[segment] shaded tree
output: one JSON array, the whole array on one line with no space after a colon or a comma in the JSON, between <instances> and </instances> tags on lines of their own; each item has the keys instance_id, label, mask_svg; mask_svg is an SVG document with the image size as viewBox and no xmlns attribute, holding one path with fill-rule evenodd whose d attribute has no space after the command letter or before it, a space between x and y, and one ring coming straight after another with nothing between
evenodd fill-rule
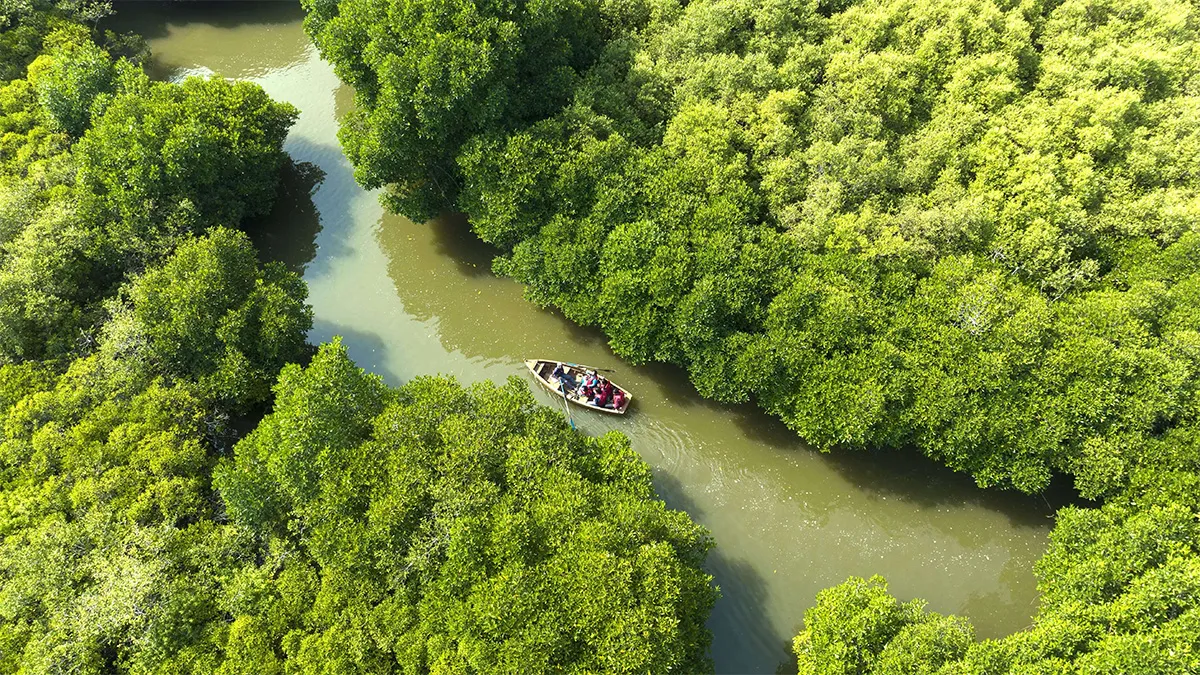
<instances>
[{"instance_id":1,"label":"shaded tree","mask_svg":"<svg viewBox=\"0 0 1200 675\"><path fill-rule=\"evenodd\" d=\"M88 207L96 210L98 219L111 219L114 243L143 259L164 255L163 245L173 248L173 237L197 233L212 225L236 226L247 216L264 214L270 209L283 159L282 142L297 113L291 105L273 102L257 84L191 77L179 84L150 82L138 67L123 68L117 93L76 147L81 187L89 193Z\"/></svg>"},{"instance_id":2,"label":"shaded tree","mask_svg":"<svg viewBox=\"0 0 1200 675\"><path fill-rule=\"evenodd\" d=\"M105 328L112 349L121 350L152 365L155 371L187 381L196 381L208 398L239 406L268 400L271 386L283 365L300 358L305 352L304 338L312 323L312 309L305 304L307 289L300 277L277 262L259 266L256 253L245 233L218 227L204 237L182 244L162 265L133 280L126 291L128 304L112 304L113 322Z\"/></svg>"}]
</instances>

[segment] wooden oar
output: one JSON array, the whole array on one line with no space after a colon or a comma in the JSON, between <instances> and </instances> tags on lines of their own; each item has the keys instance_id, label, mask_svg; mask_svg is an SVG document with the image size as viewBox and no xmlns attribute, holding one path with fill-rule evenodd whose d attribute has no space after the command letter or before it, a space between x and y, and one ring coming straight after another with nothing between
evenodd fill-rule
<instances>
[{"instance_id":1,"label":"wooden oar","mask_svg":"<svg viewBox=\"0 0 1200 675\"><path fill-rule=\"evenodd\" d=\"M573 430L577 430L571 413L564 383L559 379L559 387L563 397L564 407L566 411L570 425Z\"/></svg>"},{"instance_id":2,"label":"wooden oar","mask_svg":"<svg viewBox=\"0 0 1200 675\"><path fill-rule=\"evenodd\" d=\"M616 372L615 369L604 368L600 368L573 363L565 362L561 362L565 365L577 368L590 369L599 372Z\"/></svg>"}]
</instances>

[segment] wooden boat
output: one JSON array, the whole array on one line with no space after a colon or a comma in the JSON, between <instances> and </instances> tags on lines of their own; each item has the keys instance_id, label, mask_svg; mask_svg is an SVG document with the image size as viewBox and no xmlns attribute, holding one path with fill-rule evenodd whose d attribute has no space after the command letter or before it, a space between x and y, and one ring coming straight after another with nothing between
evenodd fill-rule
<instances>
[{"instance_id":1,"label":"wooden boat","mask_svg":"<svg viewBox=\"0 0 1200 675\"><path fill-rule=\"evenodd\" d=\"M560 397L564 396L557 380L551 375L560 362L566 367L569 375L580 381L587 370L596 370L587 366L549 360L537 359L525 360L525 364L543 386ZM625 395L625 401L621 408L603 407L597 406L576 393L568 390L566 398L569 402L582 407L600 412L611 414L625 414L633 397L629 391L613 383L614 390L621 390Z\"/></svg>"}]
</instances>

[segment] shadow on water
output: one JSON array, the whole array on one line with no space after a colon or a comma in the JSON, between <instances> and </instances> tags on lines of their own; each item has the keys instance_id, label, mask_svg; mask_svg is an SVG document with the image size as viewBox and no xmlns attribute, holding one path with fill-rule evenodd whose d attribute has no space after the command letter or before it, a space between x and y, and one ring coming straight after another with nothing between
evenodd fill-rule
<instances>
[{"instance_id":1,"label":"shadow on water","mask_svg":"<svg viewBox=\"0 0 1200 675\"><path fill-rule=\"evenodd\" d=\"M355 93L353 87L346 85L342 85L335 91L334 102L334 119L339 121L344 119L354 109Z\"/></svg>"},{"instance_id":2,"label":"shadow on water","mask_svg":"<svg viewBox=\"0 0 1200 675\"><path fill-rule=\"evenodd\" d=\"M291 271L301 274L317 254L317 236L321 229L320 215L313 200L313 194L325 178L325 172L314 163L302 161L297 163L289 156L280 170L280 178L271 212L265 216L246 223L244 228L264 260L283 262Z\"/></svg>"},{"instance_id":3,"label":"shadow on water","mask_svg":"<svg viewBox=\"0 0 1200 675\"><path fill-rule=\"evenodd\" d=\"M727 407L737 413L734 421L747 436L771 447L815 453L829 466L862 491L878 499L897 499L926 508L971 504L987 510L1004 514L1015 526L1044 527L1058 509L1068 505L1085 504L1066 477L1056 476L1041 494L1028 494L997 488L983 489L967 474L957 472L933 460L911 447L860 450L836 448L826 453L810 448L780 420L751 404Z\"/></svg>"},{"instance_id":4,"label":"shadow on water","mask_svg":"<svg viewBox=\"0 0 1200 675\"><path fill-rule=\"evenodd\" d=\"M169 24L202 23L221 29L232 29L251 24L289 24L304 19L305 12L298 1L274 0L167 0L163 1L147 0L115 0L112 4L116 14L100 22L100 28L118 31L132 31L149 40L165 37L169 34Z\"/></svg>"},{"instance_id":5,"label":"shadow on water","mask_svg":"<svg viewBox=\"0 0 1200 675\"><path fill-rule=\"evenodd\" d=\"M607 348L608 339L597 327L581 325L566 318L557 307L538 307L524 298L521 286L513 280L496 277L492 272L492 260L503 251L481 240L471 229L465 214L449 212L424 223L416 223L394 216L386 218L378 237L381 248L389 258L389 270L398 294L409 309L422 318L439 317L446 321L445 329L451 333L457 332L454 322L462 322L466 334L477 330L478 312L460 313L450 306L462 300L463 294L438 296L427 294L417 297L415 291L427 285L415 274L432 274L449 284L465 289L474 282L494 280L511 288L489 291L488 300L513 305L513 311L529 316L534 313L553 324L553 332L572 344ZM429 247L413 246L412 240L428 237ZM499 305L488 304L491 312L504 311ZM452 341L456 344L468 344L471 340L460 338ZM424 232L413 235L418 228Z\"/></svg>"},{"instance_id":6,"label":"shadow on water","mask_svg":"<svg viewBox=\"0 0 1200 675\"><path fill-rule=\"evenodd\" d=\"M101 22L100 29L137 34L149 44L152 54L144 65L147 72L153 79L167 79L201 64L207 69L226 77L244 79L303 61L310 45L302 31L290 30L304 19L304 12L298 2L266 2L253 0L236 2L176 1L124 2L119 0L114 3L115 14ZM169 54L156 49L156 43L170 41ZM245 58L246 54L253 54L252 61Z\"/></svg>"},{"instance_id":7,"label":"shadow on water","mask_svg":"<svg viewBox=\"0 0 1200 675\"><path fill-rule=\"evenodd\" d=\"M340 336L352 360L361 368L369 372L378 374L391 386L400 386L402 382L383 367L382 361L388 347L379 335L358 330L354 328L316 317L308 336L309 342L315 345L331 342L335 336Z\"/></svg>"},{"instance_id":8,"label":"shadow on water","mask_svg":"<svg viewBox=\"0 0 1200 675\"><path fill-rule=\"evenodd\" d=\"M353 233L352 222L356 198L362 194L353 177L352 171L337 146L316 143L293 133L286 142L285 149L297 165L309 165L321 175L319 181L313 185L306 196L300 193L306 188L305 179L311 177L306 174L296 176L296 182L288 184L289 197L297 200L295 209L279 215L280 218L295 217L305 221L300 235L312 234L302 242L304 250L290 252L292 259L303 259L306 278L331 273L330 266L339 260L354 255L354 248L349 240ZM290 242L281 242L290 247ZM284 173L285 182L289 176ZM316 257L319 248L321 255ZM273 213L271 219L278 217Z\"/></svg>"},{"instance_id":9,"label":"shadow on water","mask_svg":"<svg viewBox=\"0 0 1200 675\"><path fill-rule=\"evenodd\" d=\"M994 488L980 488L969 475L957 472L940 464L910 447L859 451L835 450L826 454L829 465L866 493L876 498L899 499L926 508L971 505L1004 515L1013 526L1027 528L1044 528L1051 522L1057 510L1065 506L1085 503L1074 490L1069 479L1058 477L1041 494L1026 494L1012 489Z\"/></svg>"},{"instance_id":10,"label":"shadow on water","mask_svg":"<svg viewBox=\"0 0 1200 675\"><path fill-rule=\"evenodd\" d=\"M461 273L469 277L490 276L492 259L503 252L483 241L471 230L465 214L454 212L449 212L423 224L432 232L436 252L452 261Z\"/></svg>"},{"instance_id":11,"label":"shadow on water","mask_svg":"<svg viewBox=\"0 0 1200 675\"><path fill-rule=\"evenodd\" d=\"M612 360L611 366L618 368L622 367L643 369L645 366L634 366L611 351L607 337L599 327L579 324L566 317L558 307L539 307L540 311L544 312L554 318L560 331L571 343L596 348L602 348L609 353ZM604 367L609 367L608 365L592 364ZM536 307L534 303L530 302L530 305Z\"/></svg>"},{"instance_id":12,"label":"shadow on water","mask_svg":"<svg viewBox=\"0 0 1200 675\"><path fill-rule=\"evenodd\" d=\"M660 362L652 362L637 367L652 379L661 383L670 394L670 402L675 405L691 408L703 408L715 411L737 411L746 406L735 404L724 404L705 397L700 394L691 380L686 369L670 363ZM745 413L750 416L758 412L756 408L750 408ZM596 333L603 335L597 327Z\"/></svg>"},{"instance_id":13,"label":"shadow on water","mask_svg":"<svg viewBox=\"0 0 1200 675\"><path fill-rule=\"evenodd\" d=\"M713 635L713 654L717 673L754 673L773 672L788 661L791 636L783 635L767 618L768 587L764 578L749 562L735 557L720 547L719 543L708 555L705 566L721 593L707 624ZM695 522L703 522L705 514L704 509L689 497L686 487L674 476L662 470L654 470L653 481L657 493L671 508L686 512Z\"/></svg>"}]
</instances>

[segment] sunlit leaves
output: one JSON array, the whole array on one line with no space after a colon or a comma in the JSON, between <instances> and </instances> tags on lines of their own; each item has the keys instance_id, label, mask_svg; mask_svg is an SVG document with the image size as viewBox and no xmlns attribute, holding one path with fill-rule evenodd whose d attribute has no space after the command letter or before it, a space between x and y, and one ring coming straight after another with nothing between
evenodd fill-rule
<instances>
[{"instance_id":1,"label":"sunlit leaves","mask_svg":"<svg viewBox=\"0 0 1200 675\"><path fill-rule=\"evenodd\" d=\"M297 112L291 106L271 101L259 86L244 82L232 83L220 78L189 78L181 84L149 83L139 71L124 74L121 89L77 146L82 183L97 195L108 216L119 220L113 229L135 255L162 255L161 246L173 244L171 237L213 225L237 226L246 215L262 215L272 200L282 160L281 144Z\"/></svg>"},{"instance_id":2,"label":"sunlit leaves","mask_svg":"<svg viewBox=\"0 0 1200 675\"><path fill-rule=\"evenodd\" d=\"M22 400L8 399L4 415L5 441L0 447L0 531L6 535L0 550L0 616L6 629L6 657L30 670L82 667L88 672L102 672L115 658L145 667L171 660L178 663L205 651L211 663L219 636L206 626L217 615L219 566L237 564L233 551L246 549L233 533L212 528L213 507L205 476L211 461L206 450L204 404L187 388L109 378L113 365L100 355L76 361L54 384L33 381L28 366L6 367L1 373L6 391L27 393Z\"/></svg>"},{"instance_id":3,"label":"sunlit leaves","mask_svg":"<svg viewBox=\"0 0 1200 675\"><path fill-rule=\"evenodd\" d=\"M289 105L273 103L257 85L193 78L180 84L150 82L140 68L124 60L113 63L80 26L54 22L60 28L46 38L47 51L32 65L28 80L15 80L0 89L0 361L60 358L94 347L106 312L101 303L129 278L159 264L181 243L215 225L238 226L245 216L264 213L274 197L283 140L296 112ZM239 287L219 291L252 296L238 312L202 329L221 332L218 341L242 344L219 376L225 397L244 401L265 396L274 372L297 346L280 344L280 336L303 327L303 312L286 304L301 296L296 280L277 270L265 270L262 288ZM264 362L270 362L269 374L241 377ZM243 243L243 260L255 254ZM232 362L239 359L252 362L244 367Z\"/></svg>"},{"instance_id":4,"label":"sunlit leaves","mask_svg":"<svg viewBox=\"0 0 1200 675\"><path fill-rule=\"evenodd\" d=\"M90 123L93 106L101 95L110 93L115 85L115 68L108 54L92 43L83 26L71 26L70 30L64 29L57 31L46 38L47 51L29 66L29 81L37 91L39 101L60 129L77 138L86 130Z\"/></svg>"},{"instance_id":5,"label":"sunlit leaves","mask_svg":"<svg viewBox=\"0 0 1200 675\"><path fill-rule=\"evenodd\" d=\"M389 186L389 204L413 217L429 217L453 204L461 183L454 161L461 147L472 135L550 116L567 103L579 72L595 58L601 37L595 2L571 0L540 2L497 3L405 1L384 8L373 2L349 0L340 3L308 2L307 31L341 77L356 87L356 109L343 122L340 138L360 183L370 187Z\"/></svg>"},{"instance_id":6,"label":"sunlit leaves","mask_svg":"<svg viewBox=\"0 0 1200 675\"><path fill-rule=\"evenodd\" d=\"M242 416L265 403L281 365L301 357L311 317L301 279L277 264L260 266L246 235L218 227L199 240L194 235L269 208L282 155L279 148L296 111L271 102L259 87L217 80L155 84L129 62L115 63L88 39L88 31L28 7L14 15L11 3L3 8L10 25L0 36L6 74L24 67L26 48L55 26L28 77L0 87L0 396L0 669L16 672L218 672L268 672L279 660L278 631L296 621L315 593L304 565L288 561L288 544L256 539L251 532L228 524L220 498L211 488L210 469L232 435L230 415ZM96 20L107 3L65 3L54 11ZM233 579L256 579L261 583L228 584Z\"/></svg>"},{"instance_id":7,"label":"sunlit leaves","mask_svg":"<svg viewBox=\"0 0 1200 675\"><path fill-rule=\"evenodd\" d=\"M236 460L222 467L217 481L233 518L260 531L293 532L320 569L321 586L309 618L282 641L291 665L307 673L336 662L342 670L376 671L391 662L413 671L451 668L475 672L568 670L618 672L696 671L707 668L708 631L702 626L716 594L700 567L712 542L700 527L654 498L647 467L616 433L596 440L575 434L551 410L535 406L523 382L462 388L449 379L419 378L394 391L356 368L337 342L322 347L308 368L290 366L280 379L274 412L237 447Z\"/></svg>"},{"instance_id":8,"label":"sunlit leaves","mask_svg":"<svg viewBox=\"0 0 1200 675\"><path fill-rule=\"evenodd\" d=\"M847 675L863 673L931 673L944 663L963 655L973 636L970 626L958 619L923 612L921 601L901 603L888 594L886 582L877 575L869 580L853 577L841 584L818 593L816 606L805 612L805 630L795 638L793 645L801 675Z\"/></svg>"},{"instance_id":9,"label":"sunlit leaves","mask_svg":"<svg viewBox=\"0 0 1200 675\"><path fill-rule=\"evenodd\" d=\"M161 267L149 271L130 285L128 315L119 312L117 321L131 321L145 336L147 350L137 355L160 367L162 372L198 382L212 399L244 404L266 400L271 385L283 365L300 357L304 347L303 336L311 326L312 310L303 303L307 292L302 280L275 262L260 268L248 237L239 231L217 228L205 237L183 243Z\"/></svg>"}]
</instances>

